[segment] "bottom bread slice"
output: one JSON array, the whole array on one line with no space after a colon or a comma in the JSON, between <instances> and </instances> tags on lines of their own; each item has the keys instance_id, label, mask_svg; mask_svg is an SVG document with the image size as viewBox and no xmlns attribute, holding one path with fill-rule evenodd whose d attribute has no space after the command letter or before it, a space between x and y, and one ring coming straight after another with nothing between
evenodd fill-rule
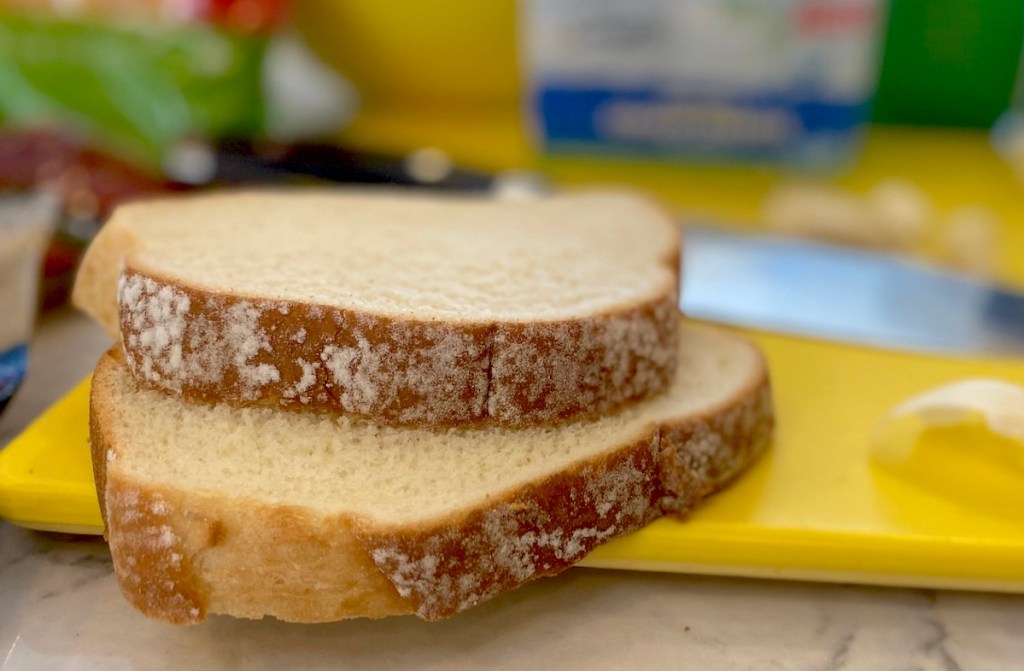
<instances>
[{"instance_id":1,"label":"bottom bread slice","mask_svg":"<svg viewBox=\"0 0 1024 671\"><path fill-rule=\"evenodd\" d=\"M683 325L676 380L665 395L606 417L548 427L431 430L385 427L352 417L190 403L137 384L116 352L105 355L94 374L91 402L91 439L95 478L118 582L127 599L146 615L175 623L196 623L213 613L308 622L413 613L425 619L442 619L534 578L560 572L609 539L633 531L666 512L682 514L734 477L768 445L774 423L767 370L758 349L743 338L710 327Z\"/></svg>"}]
</instances>

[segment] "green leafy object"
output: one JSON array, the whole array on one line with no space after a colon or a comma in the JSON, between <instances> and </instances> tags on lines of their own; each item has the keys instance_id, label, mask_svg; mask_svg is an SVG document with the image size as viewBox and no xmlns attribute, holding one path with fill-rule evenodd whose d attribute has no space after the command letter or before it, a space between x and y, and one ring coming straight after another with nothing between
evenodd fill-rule
<instances>
[{"instance_id":1,"label":"green leafy object","mask_svg":"<svg viewBox=\"0 0 1024 671\"><path fill-rule=\"evenodd\" d=\"M0 118L15 125L63 124L90 135L100 144L148 163L158 164L164 153L183 136L214 137L251 135L261 130L263 113L260 73L264 41L256 37L234 35L213 27L199 24L172 26L141 24L108 24L37 17L0 15Z\"/></svg>"}]
</instances>

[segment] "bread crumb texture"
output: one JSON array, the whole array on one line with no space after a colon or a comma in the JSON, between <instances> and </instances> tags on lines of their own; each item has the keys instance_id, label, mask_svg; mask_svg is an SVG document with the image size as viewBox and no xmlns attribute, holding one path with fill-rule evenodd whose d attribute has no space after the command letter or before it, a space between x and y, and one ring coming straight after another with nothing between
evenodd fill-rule
<instances>
[{"instance_id":1,"label":"bread crumb texture","mask_svg":"<svg viewBox=\"0 0 1024 671\"><path fill-rule=\"evenodd\" d=\"M668 279L677 275L680 237L677 224L667 214L644 198L618 193L565 194L523 202L503 202L487 198L415 194L392 190L297 189L286 191L223 192L128 204L117 209L91 249L89 256L122 256L121 268L148 269L170 279L212 291L287 302L307 302L394 317L417 314L428 320L503 322L564 319L596 314L661 293ZM115 287L110 285L107 300L113 302Z\"/></svg>"}]
</instances>

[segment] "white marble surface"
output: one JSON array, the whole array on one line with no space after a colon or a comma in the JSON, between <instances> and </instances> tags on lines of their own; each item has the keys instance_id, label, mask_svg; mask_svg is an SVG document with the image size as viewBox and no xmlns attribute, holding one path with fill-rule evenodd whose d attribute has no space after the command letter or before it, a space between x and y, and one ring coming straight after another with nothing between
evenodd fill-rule
<instances>
[{"instance_id":1,"label":"white marble surface","mask_svg":"<svg viewBox=\"0 0 1024 671\"><path fill-rule=\"evenodd\" d=\"M269 620L257 622L215 617L197 627L181 628L145 620L120 598L105 545L97 540L28 532L0 521L0 667L3 671L53 669L438 669L624 669L965 670L1024 669L1024 596L889 589L602 571L579 569L521 588L447 622L428 624L410 618L315 625L291 625ZM105 338L81 318L66 315L46 321L33 347L34 365L29 382L0 423L0 441L4 442L88 369L105 344Z\"/></svg>"}]
</instances>

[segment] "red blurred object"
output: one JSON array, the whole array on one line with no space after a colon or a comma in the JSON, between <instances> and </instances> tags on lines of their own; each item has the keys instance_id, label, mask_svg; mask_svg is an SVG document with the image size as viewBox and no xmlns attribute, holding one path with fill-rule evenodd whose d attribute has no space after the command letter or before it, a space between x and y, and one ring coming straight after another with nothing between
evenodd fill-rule
<instances>
[{"instance_id":1,"label":"red blurred object","mask_svg":"<svg viewBox=\"0 0 1024 671\"><path fill-rule=\"evenodd\" d=\"M177 190L177 186L159 176L153 175L123 161L85 146L64 135L46 130L0 132L0 188L28 189L33 188L51 191L59 196L67 213L77 219L103 219L116 204L135 198Z\"/></svg>"},{"instance_id":2,"label":"red blurred object","mask_svg":"<svg viewBox=\"0 0 1024 671\"><path fill-rule=\"evenodd\" d=\"M290 3L286 0L207 0L202 11L205 18L230 30L246 33L263 33L272 31L281 26L287 18Z\"/></svg>"},{"instance_id":3,"label":"red blurred object","mask_svg":"<svg viewBox=\"0 0 1024 671\"><path fill-rule=\"evenodd\" d=\"M0 190L40 189L56 194L61 202L65 221L85 222L78 235L71 235L65 226L52 239L45 258L41 286L41 309L56 307L66 302L81 255L89 241L89 232L94 231L116 205L134 199L168 193L182 188L162 178L143 171L125 162L87 147L64 135L54 132L37 130L0 132Z\"/></svg>"},{"instance_id":4,"label":"red blurred object","mask_svg":"<svg viewBox=\"0 0 1024 671\"><path fill-rule=\"evenodd\" d=\"M39 311L44 311L60 307L66 303L72 289L74 278L84 248L56 236L50 243L45 255L40 284Z\"/></svg>"},{"instance_id":5,"label":"red blurred object","mask_svg":"<svg viewBox=\"0 0 1024 671\"><path fill-rule=\"evenodd\" d=\"M873 2L860 2L856 0L816 0L798 5L798 25L803 34L843 34L849 31L861 30L863 26L876 22L877 10Z\"/></svg>"},{"instance_id":6,"label":"red blurred object","mask_svg":"<svg viewBox=\"0 0 1024 671\"><path fill-rule=\"evenodd\" d=\"M240 33L251 34L263 34L272 32L283 25L289 13L291 0L77 0L71 3L58 0L0 0L0 10L34 13L50 13L66 18L82 17L92 19L167 22L173 23L206 22Z\"/></svg>"}]
</instances>

